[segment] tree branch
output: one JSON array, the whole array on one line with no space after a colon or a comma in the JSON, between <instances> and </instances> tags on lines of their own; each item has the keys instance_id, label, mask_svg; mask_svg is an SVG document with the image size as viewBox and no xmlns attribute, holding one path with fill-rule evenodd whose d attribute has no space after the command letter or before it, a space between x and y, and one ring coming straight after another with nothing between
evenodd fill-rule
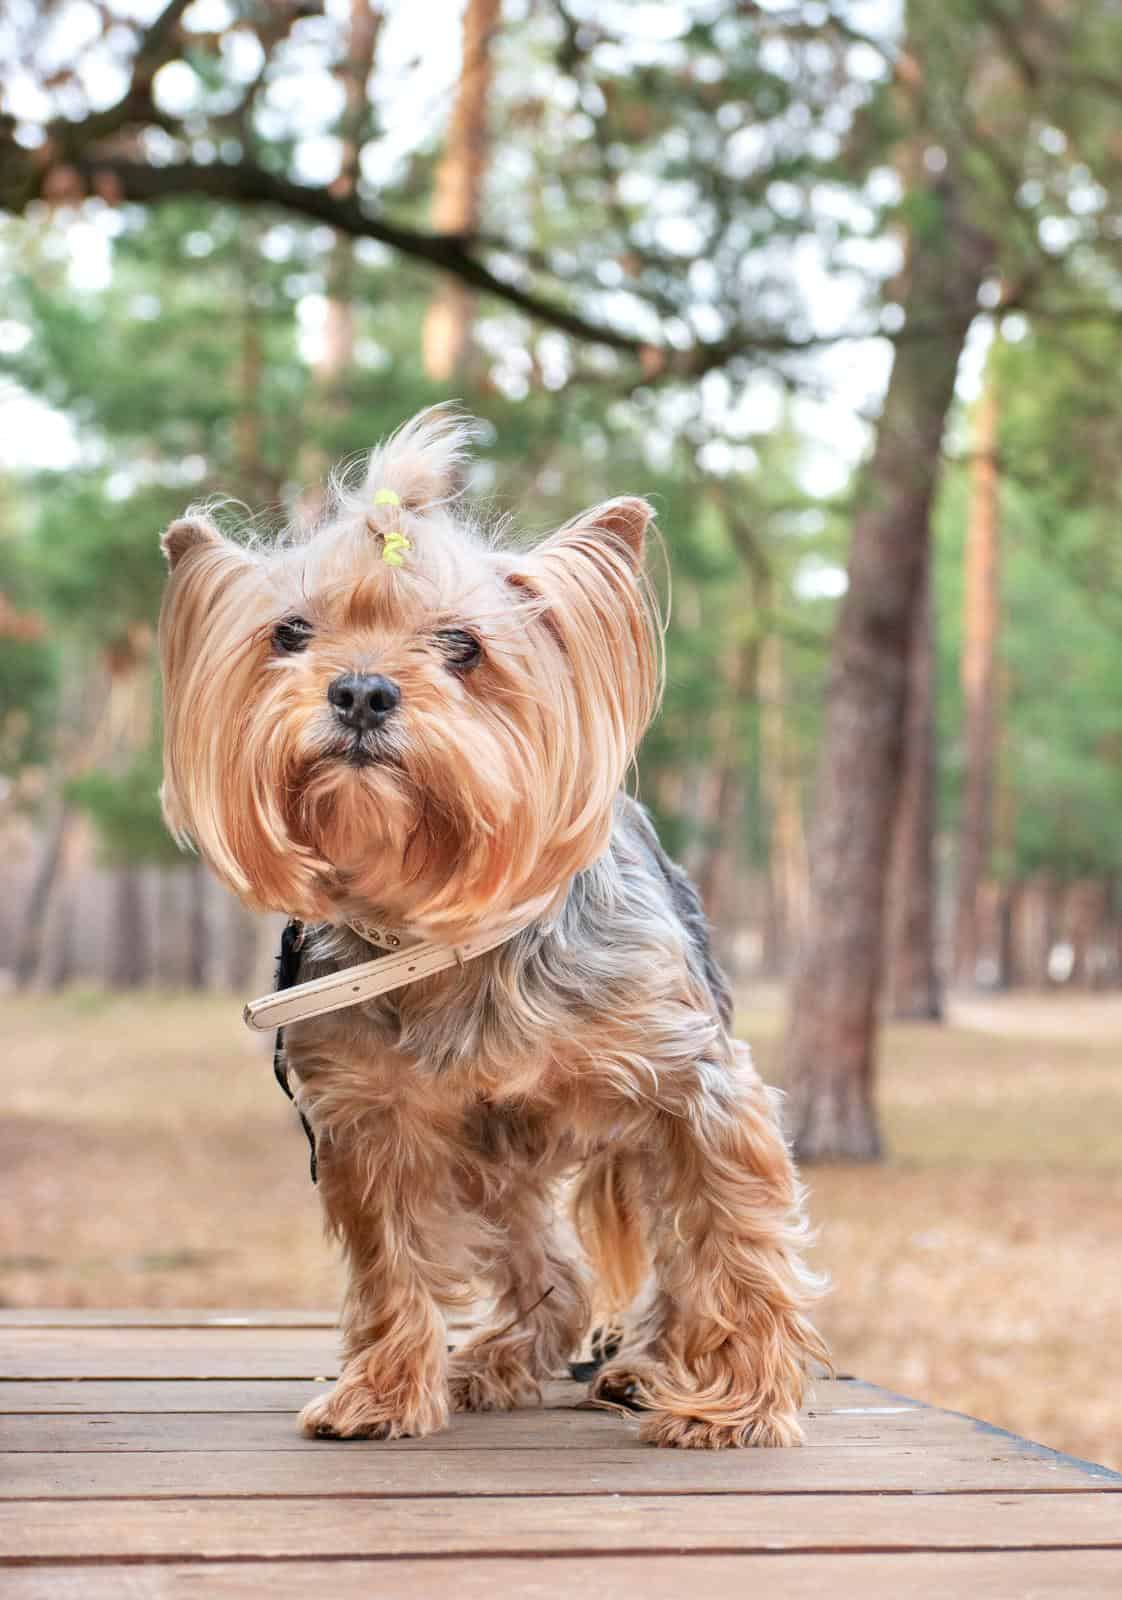
<instances>
[{"instance_id":1,"label":"tree branch","mask_svg":"<svg viewBox=\"0 0 1122 1600\"><path fill-rule=\"evenodd\" d=\"M88 191L114 194L124 203L154 204L188 193L235 204L274 206L333 228L349 237L377 240L407 257L451 273L482 293L489 294L581 342L611 349L640 361L649 377L702 375L741 354L794 353L853 337L869 337L875 330L818 338L794 338L769 330L745 330L683 350L649 341L588 317L558 301L499 276L472 252L473 240L466 236L427 232L399 225L370 213L356 198L301 184L252 163L174 163L156 166L115 154L98 155L86 153L68 162L68 176ZM4 140L0 130L0 169L6 174L0 207L20 213L35 199L51 197L51 168L41 154ZM64 192L73 199L73 181Z\"/></svg>"},{"instance_id":2,"label":"tree branch","mask_svg":"<svg viewBox=\"0 0 1122 1600\"><path fill-rule=\"evenodd\" d=\"M830 334L790 334L774 328L741 325L719 339L699 342L684 350L636 336L577 311L563 301L499 275L474 253L482 241L468 236L428 232L397 224L373 213L356 197L294 182L255 163L175 163L157 166L110 151L101 156L88 150L64 159L68 182L64 197L74 199L76 191L111 194L126 203L151 204L189 194L244 206L272 206L332 228L349 237L377 240L407 258L452 274L470 286L583 343L613 350L640 363L646 381L669 377L695 378L741 357L781 357L878 337L897 344L942 338L946 330L942 321L909 324L892 335L874 326L844 329ZM16 142L10 126L0 126L0 208L20 214L35 200L52 199L60 139L51 138L46 149L29 150ZM996 311L1020 309L1046 320L1119 322L1122 312L1107 306L1050 306L1025 295L1005 301ZM491 247L519 260L518 252L490 240Z\"/></svg>"},{"instance_id":3,"label":"tree branch","mask_svg":"<svg viewBox=\"0 0 1122 1600\"><path fill-rule=\"evenodd\" d=\"M60 120L51 125L51 134L61 138L62 147L71 153L78 142L84 148L113 134L121 128L139 120L154 120L155 108L152 99L152 82L158 70L174 55L178 40L179 21L191 0L169 0L163 9L143 32L135 55L128 87L119 101L101 111L92 113L79 122L69 124Z\"/></svg>"}]
</instances>

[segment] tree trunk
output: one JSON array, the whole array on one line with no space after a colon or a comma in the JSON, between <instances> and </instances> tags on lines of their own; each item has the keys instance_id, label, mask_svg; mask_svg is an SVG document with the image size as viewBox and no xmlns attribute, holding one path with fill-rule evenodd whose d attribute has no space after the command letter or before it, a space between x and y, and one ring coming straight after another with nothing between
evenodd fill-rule
<instances>
[{"instance_id":1,"label":"tree trunk","mask_svg":"<svg viewBox=\"0 0 1122 1600\"><path fill-rule=\"evenodd\" d=\"M114 918L110 983L116 989L137 989L145 983L149 972L148 947L148 931L146 925L143 870L135 865L121 865L113 872Z\"/></svg>"},{"instance_id":2,"label":"tree trunk","mask_svg":"<svg viewBox=\"0 0 1122 1600\"><path fill-rule=\"evenodd\" d=\"M1057 937L1059 891L1055 880L1048 873L1040 873L1016 884L1013 905L1012 954L1009 981L1011 986L1044 989L1050 983L1049 959Z\"/></svg>"},{"instance_id":3,"label":"tree trunk","mask_svg":"<svg viewBox=\"0 0 1122 1600\"><path fill-rule=\"evenodd\" d=\"M462 55L459 82L443 158L438 168L432 218L435 230L470 236L478 224L488 142L487 114L491 72L491 43L499 25L502 0L467 0L462 23ZM467 352L476 296L461 279L445 275L441 280L428 310L423 331L423 356L426 373L437 381L448 381L460 368Z\"/></svg>"},{"instance_id":4,"label":"tree trunk","mask_svg":"<svg viewBox=\"0 0 1122 1600\"><path fill-rule=\"evenodd\" d=\"M923 195L929 219L921 237L910 240L906 327L940 325L939 336L904 338L899 343L852 536L847 589L834 638L811 850L811 916L806 945L794 983L785 1051L792 1137L801 1158L877 1159L882 1148L873 1099L877 999L881 989L884 916L892 828L903 761L910 645L928 549L930 512L957 367L991 255L989 244L964 220L947 171Z\"/></svg>"},{"instance_id":5,"label":"tree trunk","mask_svg":"<svg viewBox=\"0 0 1122 1600\"><path fill-rule=\"evenodd\" d=\"M369 110L368 87L385 13L368 0L351 0L347 51L338 72L345 97L340 129L342 152L340 175L333 186L334 194L350 196L356 189ZM324 389L328 405L341 412L346 399L341 392L343 380L353 361L355 334L353 295L353 245L351 240L337 235L328 270L328 294L322 351L316 365L316 377Z\"/></svg>"},{"instance_id":6,"label":"tree trunk","mask_svg":"<svg viewBox=\"0 0 1122 1600\"><path fill-rule=\"evenodd\" d=\"M1101 986L1102 951L1105 941L1104 932L1109 906L1107 883L1103 880L1081 879L1068 884L1063 901L1063 934L1071 949L1071 971L1068 983L1072 988L1093 989Z\"/></svg>"},{"instance_id":7,"label":"tree trunk","mask_svg":"<svg viewBox=\"0 0 1122 1600\"><path fill-rule=\"evenodd\" d=\"M338 128L341 147L340 173L330 187L333 197L351 197L357 189L362 151L369 129L369 84L385 13L369 0L350 0L347 47L335 70L344 97ZM350 405L346 382L353 366L356 333L353 239L337 232L329 257L326 275L327 295L322 342L313 367L318 393L317 407L322 415L342 422ZM306 439L300 453L300 475L306 486L299 501L304 517L313 522L324 510L325 492L322 482L331 461L320 443Z\"/></svg>"},{"instance_id":8,"label":"tree trunk","mask_svg":"<svg viewBox=\"0 0 1122 1600\"><path fill-rule=\"evenodd\" d=\"M728 653L722 667L723 693L712 723L712 755L708 776L711 802L707 809L707 835L704 852L697 870L698 888L722 958L727 960L737 920L733 903L739 863L737 832L744 801L744 757L741 738L741 712L755 695L758 665L758 640L754 634Z\"/></svg>"},{"instance_id":9,"label":"tree trunk","mask_svg":"<svg viewBox=\"0 0 1122 1600\"><path fill-rule=\"evenodd\" d=\"M230 896L227 907L225 938L224 983L234 994L245 994L251 986L257 965L257 949L258 917Z\"/></svg>"},{"instance_id":10,"label":"tree trunk","mask_svg":"<svg viewBox=\"0 0 1122 1600\"><path fill-rule=\"evenodd\" d=\"M238 407L233 420L234 451L240 492L248 501L259 501L265 494L262 445L261 385L264 372L264 347L261 312L254 298L259 260L257 227L244 222L240 234L241 278L244 291L241 320L238 372Z\"/></svg>"},{"instance_id":11,"label":"tree trunk","mask_svg":"<svg viewBox=\"0 0 1122 1600\"><path fill-rule=\"evenodd\" d=\"M46 829L37 865L27 895L26 906L20 927L14 962L15 983L19 987L30 985L35 979L41 964L49 909L66 853L67 841L80 820L78 813L59 796L56 800L54 814Z\"/></svg>"},{"instance_id":12,"label":"tree trunk","mask_svg":"<svg viewBox=\"0 0 1122 1600\"><path fill-rule=\"evenodd\" d=\"M76 925L77 897L75 884L70 880L60 886L42 955L42 960L36 986L46 992L54 993L63 990L77 979L89 977L89 973L81 970L83 957L89 958L89 950L79 950Z\"/></svg>"},{"instance_id":13,"label":"tree trunk","mask_svg":"<svg viewBox=\"0 0 1122 1600\"><path fill-rule=\"evenodd\" d=\"M81 875L88 864L91 852L90 825L81 813L75 812L70 815L63 837L62 845L48 896L35 967L27 979L35 988L48 992L55 992L64 988L82 974L81 967L89 962L91 951L85 928L78 929L79 898L78 888Z\"/></svg>"},{"instance_id":14,"label":"tree trunk","mask_svg":"<svg viewBox=\"0 0 1122 1600\"><path fill-rule=\"evenodd\" d=\"M704 852L697 870L697 886L710 924L721 944L735 931L730 921L729 891L733 886L736 868L736 826L742 810L742 788L739 759L723 754L715 757L715 765L709 774L712 796Z\"/></svg>"},{"instance_id":15,"label":"tree trunk","mask_svg":"<svg viewBox=\"0 0 1122 1600\"><path fill-rule=\"evenodd\" d=\"M62 669L68 683L73 684L73 698L64 697L63 710L55 733L56 754L51 777L51 802L42 847L21 917L20 935L15 958L15 980L18 985L46 984L50 972L69 969L69 958L60 960L61 951L50 951L55 902L68 896L67 880L87 854L88 834L83 814L65 798L68 782L94 768L104 757L120 707L114 700L111 673L90 670L89 663L76 652L67 654Z\"/></svg>"},{"instance_id":16,"label":"tree trunk","mask_svg":"<svg viewBox=\"0 0 1122 1600\"><path fill-rule=\"evenodd\" d=\"M889 899L887 1004L890 1015L901 1020L942 1020L943 1008L937 957L937 896L935 860L937 754L934 703L935 664L932 585L929 559L924 570L913 629L908 677L904 767L894 831Z\"/></svg>"},{"instance_id":17,"label":"tree trunk","mask_svg":"<svg viewBox=\"0 0 1122 1600\"><path fill-rule=\"evenodd\" d=\"M188 988L201 991L207 987L209 972L209 924L207 900L208 883L206 869L198 859L192 861L187 869L188 876L186 925L184 931L186 942L186 979Z\"/></svg>"},{"instance_id":18,"label":"tree trunk","mask_svg":"<svg viewBox=\"0 0 1122 1600\"><path fill-rule=\"evenodd\" d=\"M978 958L977 904L980 887L989 869L992 842L997 735L998 678L996 653L1000 620L1000 567L998 428L1000 408L992 365L976 408L970 470L970 498L966 541L962 670L964 709L965 772L959 835L956 898L954 972L959 982L974 983Z\"/></svg>"},{"instance_id":19,"label":"tree trunk","mask_svg":"<svg viewBox=\"0 0 1122 1600\"><path fill-rule=\"evenodd\" d=\"M781 636L771 628L762 641L760 652L760 725L762 784L768 816L769 950L769 967L778 973L789 972L793 953L799 950L805 936L808 901L808 867L798 754L792 747L787 716L787 696Z\"/></svg>"}]
</instances>

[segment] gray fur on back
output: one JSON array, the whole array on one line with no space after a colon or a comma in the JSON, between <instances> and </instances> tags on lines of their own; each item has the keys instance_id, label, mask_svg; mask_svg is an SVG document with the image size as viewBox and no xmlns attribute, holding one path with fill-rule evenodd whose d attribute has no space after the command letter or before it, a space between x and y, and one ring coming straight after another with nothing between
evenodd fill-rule
<instances>
[{"instance_id":1,"label":"gray fur on back","mask_svg":"<svg viewBox=\"0 0 1122 1600\"><path fill-rule=\"evenodd\" d=\"M621 797L620 808L630 811L629 821L642 841L654 865L664 878L679 919L688 936L699 961L717 1013L726 1027L731 1027L733 1010L732 998L725 975L712 954L710 927L697 889L683 868L671 859L663 849L649 815L643 807L628 797Z\"/></svg>"}]
</instances>

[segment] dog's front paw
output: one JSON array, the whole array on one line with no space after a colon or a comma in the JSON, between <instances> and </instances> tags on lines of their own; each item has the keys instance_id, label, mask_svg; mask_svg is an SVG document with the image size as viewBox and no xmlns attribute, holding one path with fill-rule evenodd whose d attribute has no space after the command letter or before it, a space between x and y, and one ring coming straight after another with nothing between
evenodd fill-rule
<instances>
[{"instance_id":1,"label":"dog's front paw","mask_svg":"<svg viewBox=\"0 0 1122 1600\"><path fill-rule=\"evenodd\" d=\"M377 1356L360 1356L347 1364L333 1392L309 1403L301 1412L300 1423L304 1435L315 1438L391 1440L406 1437L421 1437L442 1429L448 1421L448 1402L444 1384L427 1384L421 1377L411 1377L389 1389L371 1382L371 1371L377 1367Z\"/></svg>"},{"instance_id":2,"label":"dog's front paw","mask_svg":"<svg viewBox=\"0 0 1122 1600\"><path fill-rule=\"evenodd\" d=\"M654 1409L644 1417L640 1426L640 1438L645 1442L668 1448L713 1450L748 1447L785 1447L801 1445L803 1436L796 1414L780 1412L729 1421L715 1420Z\"/></svg>"},{"instance_id":3,"label":"dog's front paw","mask_svg":"<svg viewBox=\"0 0 1122 1600\"><path fill-rule=\"evenodd\" d=\"M376 1395L353 1388L342 1394L338 1390L305 1406L300 1415L300 1426L306 1436L315 1438L354 1439L388 1439L394 1437L407 1436L408 1432L393 1419L385 1417Z\"/></svg>"},{"instance_id":4,"label":"dog's front paw","mask_svg":"<svg viewBox=\"0 0 1122 1600\"><path fill-rule=\"evenodd\" d=\"M482 1412L510 1410L520 1405L538 1403L541 1397L540 1383L528 1366L516 1356L499 1350L478 1353L468 1349L452 1356L449 1366L450 1403L453 1410L459 1412Z\"/></svg>"},{"instance_id":5,"label":"dog's front paw","mask_svg":"<svg viewBox=\"0 0 1122 1600\"><path fill-rule=\"evenodd\" d=\"M590 1400L610 1408L637 1410L643 1408L643 1391L654 1379L656 1368L654 1363L644 1359L630 1359L622 1358L604 1365L591 1381L588 1392Z\"/></svg>"}]
</instances>

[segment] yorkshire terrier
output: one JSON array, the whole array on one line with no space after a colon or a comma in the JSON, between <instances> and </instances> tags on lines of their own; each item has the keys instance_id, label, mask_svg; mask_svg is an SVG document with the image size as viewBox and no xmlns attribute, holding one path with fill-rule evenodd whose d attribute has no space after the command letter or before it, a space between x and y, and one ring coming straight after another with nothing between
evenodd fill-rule
<instances>
[{"instance_id":1,"label":"yorkshire terrier","mask_svg":"<svg viewBox=\"0 0 1122 1600\"><path fill-rule=\"evenodd\" d=\"M821 1284L802 1262L802 1195L769 1092L731 1031L732 1005L695 888L663 852L646 812L620 790L659 697L661 631L642 563L651 507L620 497L589 510L529 549L473 521L460 494L470 427L441 408L414 419L370 456L364 480L339 478L325 517L272 543L230 541L203 515L189 514L162 537L170 572L160 624L166 732L163 801L168 823L250 907L288 913L306 923L305 973L322 978L416 937L453 948L504 941L409 986L285 1029L286 1059L319 1154L319 1194L350 1271L342 1314L343 1366L336 1388L302 1412L310 1436L390 1439L439 1431L453 1410L507 1409L533 1399L585 1339L594 1311L618 1314L622 1343L592 1381L593 1398L639 1407L641 1437L660 1445L700 1448L795 1445L807 1367L829 1357L806 1313ZM469 1302L482 1282L492 1292L491 1328L448 1355L444 1312Z\"/></svg>"}]
</instances>

